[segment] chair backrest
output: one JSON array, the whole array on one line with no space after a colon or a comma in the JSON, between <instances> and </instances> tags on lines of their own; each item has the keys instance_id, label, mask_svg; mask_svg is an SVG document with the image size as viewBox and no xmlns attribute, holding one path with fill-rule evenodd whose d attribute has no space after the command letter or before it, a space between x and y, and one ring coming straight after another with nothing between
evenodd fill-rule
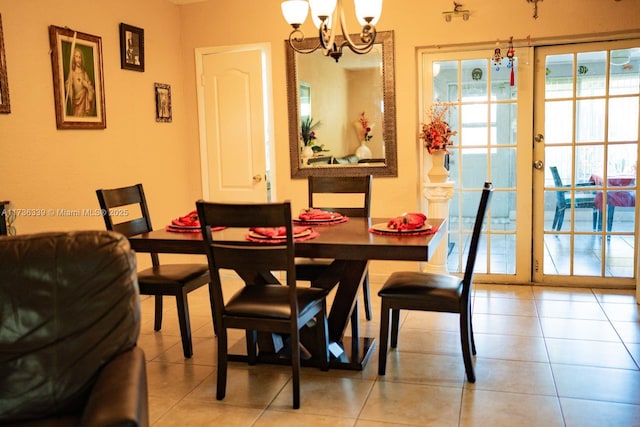
<instances>
[{"instance_id":1,"label":"chair backrest","mask_svg":"<svg viewBox=\"0 0 640 427\"><path fill-rule=\"evenodd\" d=\"M119 232L127 237L138 234L152 231L150 216L142 184L137 184L132 186L112 189L100 189L96 190L97 196L105 223L107 229ZM142 216L117 223L114 221L114 209L132 205L138 205Z\"/></svg>"},{"instance_id":2,"label":"chair backrest","mask_svg":"<svg viewBox=\"0 0 640 427\"><path fill-rule=\"evenodd\" d=\"M112 189L97 189L96 193L107 230L116 231L128 237L139 234L149 232L153 230L146 200L143 189L142 184ZM135 206L136 204L139 208L140 216L132 218L129 216L124 216L126 220L119 222L114 222L116 209L126 206ZM153 265L158 267L159 263L158 255L152 252L151 256ZM126 212L132 212L128 208Z\"/></svg>"},{"instance_id":3,"label":"chair backrest","mask_svg":"<svg viewBox=\"0 0 640 427\"><path fill-rule=\"evenodd\" d=\"M551 166L550 169L554 181L554 185L557 187L563 187L563 184L557 168L556 166Z\"/></svg>"},{"instance_id":4,"label":"chair backrest","mask_svg":"<svg viewBox=\"0 0 640 427\"><path fill-rule=\"evenodd\" d=\"M556 166L551 166L550 168L554 182L555 186L560 188L565 186L563 183ZM562 209L566 208L567 203L566 196L566 191L556 191L557 206Z\"/></svg>"},{"instance_id":5,"label":"chair backrest","mask_svg":"<svg viewBox=\"0 0 640 427\"><path fill-rule=\"evenodd\" d=\"M308 176L308 197L309 207L321 209L329 211L336 211L346 216L359 217L370 217L372 179L372 175L366 175L364 176L344 176L340 177L312 176ZM362 194L362 204L357 207L339 207L319 206L314 199L315 194Z\"/></svg>"},{"instance_id":6,"label":"chair backrest","mask_svg":"<svg viewBox=\"0 0 640 427\"><path fill-rule=\"evenodd\" d=\"M494 188L490 182L485 182L481 195L480 201L475 221L468 253L466 266L463 279L463 298L468 298L472 282L479 243L481 232L488 207Z\"/></svg>"},{"instance_id":7,"label":"chair backrest","mask_svg":"<svg viewBox=\"0 0 640 427\"><path fill-rule=\"evenodd\" d=\"M243 278L246 282L253 275L259 282L262 272L286 272L286 283L289 287L289 301L291 305L292 321L297 317L296 278L294 257L295 252L290 202L237 204L209 202L198 200L196 204L209 264L212 283L214 304L216 320L215 324L220 325L225 308L219 269L227 269L244 272ZM245 239L251 227L284 227L286 235L282 243L255 242ZM211 227L241 228L240 239L230 240L223 240L226 231L211 233Z\"/></svg>"}]
</instances>

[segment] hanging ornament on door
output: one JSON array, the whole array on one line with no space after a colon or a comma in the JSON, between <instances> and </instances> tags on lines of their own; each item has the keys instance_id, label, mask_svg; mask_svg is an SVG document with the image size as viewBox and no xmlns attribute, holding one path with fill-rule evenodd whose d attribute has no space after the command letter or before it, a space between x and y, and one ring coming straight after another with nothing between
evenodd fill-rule
<instances>
[{"instance_id":1,"label":"hanging ornament on door","mask_svg":"<svg viewBox=\"0 0 640 427\"><path fill-rule=\"evenodd\" d=\"M513 36L510 37L509 45L506 56L507 57L509 61L507 64L507 68L511 69L510 70L510 86L514 86L515 82L514 65L515 50L513 46Z\"/></svg>"},{"instance_id":2,"label":"hanging ornament on door","mask_svg":"<svg viewBox=\"0 0 640 427\"><path fill-rule=\"evenodd\" d=\"M499 44L499 39L496 43L496 48L495 48L492 60L496 71L499 71L503 56L502 55L501 50Z\"/></svg>"}]
</instances>

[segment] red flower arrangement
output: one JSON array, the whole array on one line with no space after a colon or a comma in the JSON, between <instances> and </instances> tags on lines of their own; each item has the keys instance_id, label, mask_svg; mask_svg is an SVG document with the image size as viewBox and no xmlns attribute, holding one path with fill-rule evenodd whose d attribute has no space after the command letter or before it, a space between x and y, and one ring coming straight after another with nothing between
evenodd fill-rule
<instances>
[{"instance_id":1,"label":"red flower arrangement","mask_svg":"<svg viewBox=\"0 0 640 427\"><path fill-rule=\"evenodd\" d=\"M372 134L371 133L372 129L366 116L365 117L365 112L362 112L359 119L361 127L360 133L361 139L362 140L366 142L367 142L372 138Z\"/></svg>"},{"instance_id":2,"label":"red flower arrangement","mask_svg":"<svg viewBox=\"0 0 640 427\"><path fill-rule=\"evenodd\" d=\"M422 131L418 135L424 142L424 146L430 154L434 151L442 150L449 154L447 146L454 144L450 138L458 133L456 131L452 131L449 125L445 119L451 105L446 103L436 103L431 106L429 113L429 123L425 123L421 124Z\"/></svg>"}]
</instances>

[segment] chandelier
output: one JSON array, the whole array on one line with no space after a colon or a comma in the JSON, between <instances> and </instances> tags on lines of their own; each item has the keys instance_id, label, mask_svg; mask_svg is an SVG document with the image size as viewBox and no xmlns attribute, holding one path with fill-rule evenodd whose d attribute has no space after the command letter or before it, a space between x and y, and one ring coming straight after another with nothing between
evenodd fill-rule
<instances>
[{"instance_id":1,"label":"chandelier","mask_svg":"<svg viewBox=\"0 0 640 427\"><path fill-rule=\"evenodd\" d=\"M382 0L354 0L356 17L362 28L359 35L360 43L355 43L347 30L342 0L287 0L282 2L281 7L285 19L293 28L288 41L292 49L303 54L311 53L321 48L323 55L334 58L337 63L342 55L343 47L347 47L356 54L365 54L371 51L376 37L375 25L380 18L382 6ZM305 37L300 27L306 19L310 7L313 21L319 32L319 43L314 47L305 49L300 46ZM340 23L341 36L337 35L336 22Z\"/></svg>"}]
</instances>

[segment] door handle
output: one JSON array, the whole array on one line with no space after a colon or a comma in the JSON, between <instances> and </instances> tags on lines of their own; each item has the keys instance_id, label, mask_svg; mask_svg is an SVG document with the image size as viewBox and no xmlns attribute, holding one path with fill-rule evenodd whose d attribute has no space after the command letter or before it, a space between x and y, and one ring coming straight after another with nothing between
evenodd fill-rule
<instances>
[{"instance_id":1,"label":"door handle","mask_svg":"<svg viewBox=\"0 0 640 427\"><path fill-rule=\"evenodd\" d=\"M535 169L542 170L544 169L544 162L540 160L537 160L533 162L533 166Z\"/></svg>"},{"instance_id":2,"label":"door handle","mask_svg":"<svg viewBox=\"0 0 640 427\"><path fill-rule=\"evenodd\" d=\"M253 181L254 183L258 183L262 181L262 176L261 174L257 174L253 176Z\"/></svg>"}]
</instances>

